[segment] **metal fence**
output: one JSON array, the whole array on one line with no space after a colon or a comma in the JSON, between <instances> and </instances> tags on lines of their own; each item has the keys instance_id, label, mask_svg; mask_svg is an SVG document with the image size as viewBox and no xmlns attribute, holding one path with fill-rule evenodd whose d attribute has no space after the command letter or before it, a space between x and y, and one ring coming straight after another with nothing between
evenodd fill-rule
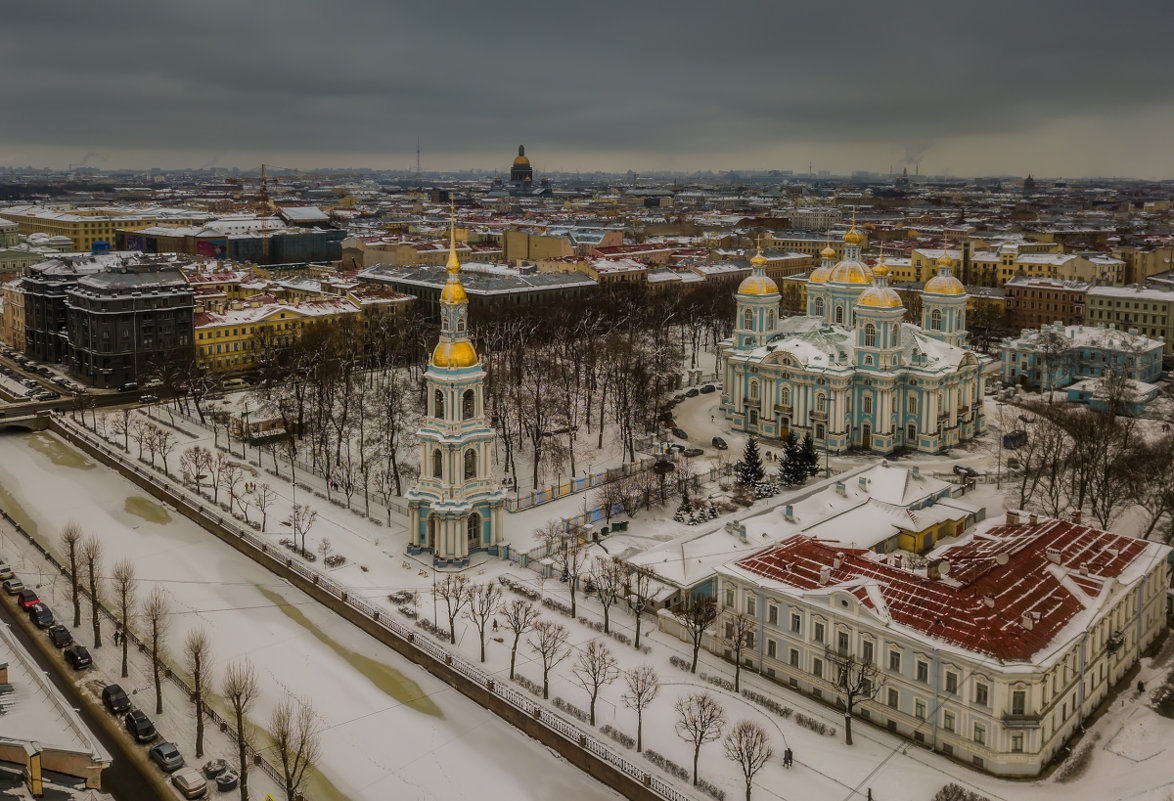
<instances>
[{"instance_id":1,"label":"metal fence","mask_svg":"<svg viewBox=\"0 0 1174 801\"><path fill-rule=\"evenodd\" d=\"M271 560L296 574L363 616L371 623L399 639L407 647L445 665L579 748L583 748L668 801L695 801L694 797L683 793L657 776L631 762L593 734L502 684L498 679L443 648L421 630L406 626L361 598L352 597L349 591L334 584L329 577L295 558L278 551L267 541L209 502L185 489L178 488L144 466L128 462L125 466L166 493L177 506L185 506L250 546L256 553L259 561ZM121 462L124 455L91 433L56 417L58 428L68 437L79 440ZM275 768L262 759L261 768L281 782ZM172 673L172 679L186 689L186 685Z\"/></svg>"}]
</instances>

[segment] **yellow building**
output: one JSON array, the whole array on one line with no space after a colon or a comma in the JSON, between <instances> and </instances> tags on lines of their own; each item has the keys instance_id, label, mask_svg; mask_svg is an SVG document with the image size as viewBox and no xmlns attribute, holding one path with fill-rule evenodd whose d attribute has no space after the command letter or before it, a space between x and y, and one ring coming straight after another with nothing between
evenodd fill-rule
<instances>
[{"instance_id":1,"label":"yellow building","mask_svg":"<svg viewBox=\"0 0 1174 801\"><path fill-rule=\"evenodd\" d=\"M0 296L2 300L3 315L0 319L0 341L9 346L21 352L25 350L25 316L24 297L20 278L5 284L0 289Z\"/></svg>"},{"instance_id":2,"label":"yellow building","mask_svg":"<svg viewBox=\"0 0 1174 801\"><path fill-rule=\"evenodd\" d=\"M208 213L183 209L126 207L122 206L84 208L76 207L52 207L36 205L28 205L4 208L4 217L17 224L19 232L26 235L37 233L68 237L72 242L72 249L77 252L90 251L95 242L115 243L118 229L137 230L157 225L191 225L204 222L209 218Z\"/></svg>"}]
</instances>

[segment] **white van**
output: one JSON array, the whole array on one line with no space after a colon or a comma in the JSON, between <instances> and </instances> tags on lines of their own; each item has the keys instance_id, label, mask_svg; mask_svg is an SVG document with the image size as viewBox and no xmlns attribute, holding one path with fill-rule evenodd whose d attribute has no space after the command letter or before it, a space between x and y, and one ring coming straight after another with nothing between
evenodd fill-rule
<instances>
[{"instance_id":1,"label":"white van","mask_svg":"<svg viewBox=\"0 0 1174 801\"><path fill-rule=\"evenodd\" d=\"M234 391L248 388L249 384L244 379L238 378L233 378L222 381L222 389L226 391Z\"/></svg>"}]
</instances>

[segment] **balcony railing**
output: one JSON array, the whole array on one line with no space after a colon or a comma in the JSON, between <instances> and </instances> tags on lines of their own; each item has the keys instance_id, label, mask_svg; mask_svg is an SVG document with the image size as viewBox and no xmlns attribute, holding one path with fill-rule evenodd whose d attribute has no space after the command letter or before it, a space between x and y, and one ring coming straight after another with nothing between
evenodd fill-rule
<instances>
[{"instance_id":1,"label":"balcony railing","mask_svg":"<svg viewBox=\"0 0 1174 801\"><path fill-rule=\"evenodd\" d=\"M810 413L810 417L815 420L827 420L827 414L826 410L812 410Z\"/></svg>"},{"instance_id":2,"label":"balcony railing","mask_svg":"<svg viewBox=\"0 0 1174 801\"><path fill-rule=\"evenodd\" d=\"M776 412L780 414L789 415L792 413L793 407L789 405L776 404L774 408Z\"/></svg>"},{"instance_id":3,"label":"balcony railing","mask_svg":"<svg viewBox=\"0 0 1174 801\"><path fill-rule=\"evenodd\" d=\"M1002 717L1002 722L1006 728L1038 728L1041 724L1041 718L1038 713L1030 714L1021 714L1005 713Z\"/></svg>"}]
</instances>

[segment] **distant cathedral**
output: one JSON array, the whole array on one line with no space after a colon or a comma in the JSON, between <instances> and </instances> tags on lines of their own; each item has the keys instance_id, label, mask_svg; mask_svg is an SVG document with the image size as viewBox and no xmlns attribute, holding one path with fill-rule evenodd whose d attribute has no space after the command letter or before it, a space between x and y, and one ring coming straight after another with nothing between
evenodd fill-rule
<instances>
[{"instance_id":1,"label":"distant cathedral","mask_svg":"<svg viewBox=\"0 0 1174 801\"><path fill-rule=\"evenodd\" d=\"M833 265L835 251L830 246L821 251L822 263L807 279L807 316L779 318L779 287L765 273L766 260L760 253L751 260L752 274L739 285L734 337L721 343L722 412L735 428L772 438L810 434L818 445L838 453L854 447L884 454L901 448L934 454L976 437L986 427L982 412L983 382L978 360L966 345L965 317L967 296L963 284L951 274L952 262L945 254L938 260L938 273L923 288L921 326L906 323L901 297L888 285L888 271L882 262L872 269L860 259L860 246L864 238L854 227L844 235L844 259Z\"/></svg>"},{"instance_id":2,"label":"distant cathedral","mask_svg":"<svg viewBox=\"0 0 1174 801\"><path fill-rule=\"evenodd\" d=\"M518 146L518 155L514 160L511 169L510 178L511 187L518 190L527 191L533 186L533 170L530 162L525 153L525 148L522 144Z\"/></svg>"}]
</instances>

